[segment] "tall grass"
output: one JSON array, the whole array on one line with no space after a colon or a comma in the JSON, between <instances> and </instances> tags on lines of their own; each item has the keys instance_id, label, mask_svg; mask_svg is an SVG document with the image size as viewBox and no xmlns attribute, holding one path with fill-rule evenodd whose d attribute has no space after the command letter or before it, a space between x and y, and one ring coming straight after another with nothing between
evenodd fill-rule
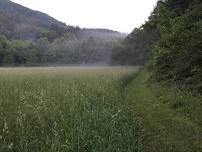
<instances>
[{"instance_id":1,"label":"tall grass","mask_svg":"<svg viewBox=\"0 0 202 152\"><path fill-rule=\"evenodd\" d=\"M161 83L156 83L148 81L150 78L150 73L144 70L138 74L134 81L129 84L126 89L127 99L128 100L134 101L129 104L136 107L136 113L137 111L136 119L139 119L140 123L142 123L142 136L144 136L144 151L167 152L202 152L202 102L202 98L199 96L194 96L189 92L185 91L173 86L166 86Z\"/></svg>"},{"instance_id":2,"label":"tall grass","mask_svg":"<svg viewBox=\"0 0 202 152\"><path fill-rule=\"evenodd\" d=\"M79 152L96 151L104 152L105 151L111 152L116 151L129 151L133 152L142 150L141 139L138 133L138 126L135 117L135 109L130 105L129 101L125 100L123 93L120 88L120 81L134 72L134 68L101 68L18 68L16 69L12 68L0 69L0 151L16 151L25 152L32 151L34 152L39 151L43 152L48 151L52 152L59 151Z\"/></svg>"}]
</instances>

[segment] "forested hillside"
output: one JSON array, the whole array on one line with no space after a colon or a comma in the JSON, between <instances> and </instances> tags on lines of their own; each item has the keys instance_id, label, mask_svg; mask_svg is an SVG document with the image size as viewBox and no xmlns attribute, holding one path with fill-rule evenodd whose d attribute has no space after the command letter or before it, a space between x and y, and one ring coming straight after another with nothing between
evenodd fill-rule
<instances>
[{"instance_id":1,"label":"forested hillside","mask_svg":"<svg viewBox=\"0 0 202 152\"><path fill-rule=\"evenodd\" d=\"M108 64L109 60L110 51L114 46L119 41L125 37L125 34L120 33L115 31L104 29L84 29L77 27L67 25L43 13L29 9L18 4L12 2L8 0L1 0L0 3L0 66L28 66L51 65L78 64Z\"/></svg>"},{"instance_id":2,"label":"forested hillside","mask_svg":"<svg viewBox=\"0 0 202 152\"><path fill-rule=\"evenodd\" d=\"M113 51L112 58L113 63L120 63L124 65L136 65L140 64L144 65L146 62L152 74L153 80L171 82L175 84L189 88L193 91L202 93L202 24L202 0L159 0L154 10L149 18L149 20L138 29L136 29L129 35L117 49Z\"/></svg>"},{"instance_id":3,"label":"forested hillside","mask_svg":"<svg viewBox=\"0 0 202 152\"><path fill-rule=\"evenodd\" d=\"M0 28L0 34L5 35L7 38L12 39L33 40L35 40L44 35L48 36L49 39L53 39L61 35L65 32L68 31L68 28L64 23L60 22L53 18L43 13L36 11L31 10L18 4L14 3L9 0L1 0L0 3L0 23L1 21Z\"/></svg>"}]
</instances>

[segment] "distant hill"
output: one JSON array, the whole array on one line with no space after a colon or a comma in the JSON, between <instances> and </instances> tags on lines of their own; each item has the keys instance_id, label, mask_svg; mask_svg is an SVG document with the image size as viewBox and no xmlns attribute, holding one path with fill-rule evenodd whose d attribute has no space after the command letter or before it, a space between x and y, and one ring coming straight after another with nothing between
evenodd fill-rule
<instances>
[{"instance_id":1,"label":"distant hill","mask_svg":"<svg viewBox=\"0 0 202 152\"><path fill-rule=\"evenodd\" d=\"M121 42L120 41L126 37L126 34L111 30L107 29L102 29L94 28L96 29L81 28L67 25L53 18L48 15L41 12L32 10L15 3L9 0L0 0L0 66L36 66L78 64L95 64L104 65L108 64L112 48Z\"/></svg>"},{"instance_id":2,"label":"distant hill","mask_svg":"<svg viewBox=\"0 0 202 152\"><path fill-rule=\"evenodd\" d=\"M68 26L64 23L63 23L44 13L38 11L34 11L28 8L24 7L9 0L0 0L0 34L5 36L10 39L34 40L35 40L41 37L47 37L51 41L61 36L66 32L70 32L74 34L78 37L87 36L100 37L105 38L110 36L111 37L121 37L125 35L118 32L113 31L104 29L81 29L77 27L69 26Z\"/></svg>"},{"instance_id":3,"label":"distant hill","mask_svg":"<svg viewBox=\"0 0 202 152\"><path fill-rule=\"evenodd\" d=\"M108 29L89 29L86 28L82 29L83 36L84 35L85 35L97 38L106 39L121 38L123 38L127 36L127 34L125 33L121 33L117 31L113 31Z\"/></svg>"},{"instance_id":4,"label":"distant hill","mask_svg":"<svg viewBox=\"0 0 202 152\"><path fill-rule=\"evenodd\" d=\"M1 0L0 3L0 34L7 36L8 38L19 39L36 39L42 35L42 34L47 32L50 30L59 29L60 29L60 32L65 32L66 29L67 31L67 27L64 23L60 22L53 18L43 13L29 9L20 5L15 3L8 0ZM58 34L61 34L57 30Z\"/></svg>"}]
</instances>

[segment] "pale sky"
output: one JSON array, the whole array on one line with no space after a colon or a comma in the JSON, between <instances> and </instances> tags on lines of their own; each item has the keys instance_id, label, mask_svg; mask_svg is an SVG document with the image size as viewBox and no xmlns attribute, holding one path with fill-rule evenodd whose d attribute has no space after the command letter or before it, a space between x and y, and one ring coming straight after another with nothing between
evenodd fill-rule
<instances>
[{"instance_id":1,"label":"pale sky","mask_svg":"<svg viewBox=\"0 0 202 152\"><path fill-rule=\"evenodd\" d=\"M105 28L115 30L117 31L130 33L134 28L142 25L147 19L151 13L156 4L157 0L12 0L12 1L20 4L29 8L43 12L69 25L84 27L89 28Z\"/></svg>"}]
</instances>

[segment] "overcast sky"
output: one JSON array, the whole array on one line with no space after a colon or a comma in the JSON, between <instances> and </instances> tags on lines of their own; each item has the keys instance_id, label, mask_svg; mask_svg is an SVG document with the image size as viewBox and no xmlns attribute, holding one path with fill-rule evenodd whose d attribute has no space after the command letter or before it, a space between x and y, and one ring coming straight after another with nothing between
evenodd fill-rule
<instances>
[{"instance_id":1,"label":"overcast sky","mask_svg":"<svg viewBox=\"0 0 202 152\"><path fill-rule=\"evenodd\" d=\"M67 25L71 25L90 28L106 28L122 32L130 33L135 27L138 27L145 22L156 4L157 0L11 0L22 5L30 8L36 10L41 11L48 14L53 17L67 24Z\"/></svg>"}]
</instances>

